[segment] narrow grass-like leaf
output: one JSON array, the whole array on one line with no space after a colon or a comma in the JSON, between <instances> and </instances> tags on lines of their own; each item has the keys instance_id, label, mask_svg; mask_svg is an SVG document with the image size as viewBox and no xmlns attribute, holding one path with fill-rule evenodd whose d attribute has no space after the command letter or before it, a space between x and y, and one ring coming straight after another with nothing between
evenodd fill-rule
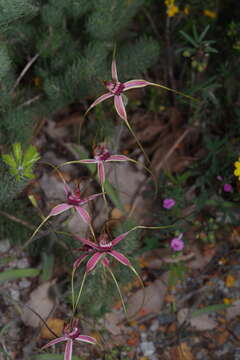
<instances>
[{"instance_id":1,"label":"narrow grass-like leaf","mask_svg":"<svg viewBox=\"0 0 240 360\"><path fill-rule=\"evenodd\" d=\"M1 273L0 276L0 283L5 281L14 280L24 277L34 277L38 275L40 271L40 269L28 268L24 269L19 269L7 270Z\"/></svg>"},{"instance_id":2,"label":"narrow grass-like leaf","mask_svg":"<svg viewBox=\"0 0 240 360\"><path fill-rule=\"evenodd\" d=\"M191 317L196 317L204 314L208 314L214 312L222 311L229 307L229 306L233 306L230 304L216 304L212 305L205 307L201 309L196 310L192 312Z\"/></svg>"}]
</instances>

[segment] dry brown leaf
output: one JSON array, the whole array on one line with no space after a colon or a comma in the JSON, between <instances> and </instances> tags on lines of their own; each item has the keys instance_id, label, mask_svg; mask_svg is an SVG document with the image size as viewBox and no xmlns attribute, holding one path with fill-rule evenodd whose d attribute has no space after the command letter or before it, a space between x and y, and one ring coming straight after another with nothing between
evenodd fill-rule
<instances>
[{"instance_id":1,"label":"dry brown leaf","mask_svg":"<svg viewBox=\"0 0 240 360\"><path fill-rule=\"evenodd\" d=\"M55 280L44 283L36 288L30 295L30 299L27 303L28 306L41 316L45 320L50 314L54 307L55 303L54 299L50 297L50 288L55 284ZM25 325L30 326L35 328L42 324L41 319L31 311L28 307L24 307L21 317Z\"/></svg>"},{"instance_id":2,"label":"dry brown leaf","mask_svg":"<svg viewBox=\"0 0 240 360\"><path fill-rule=\"evenodd\" d=\"M63 334L63 330L65 322L61 319L57 318L49 318L46 322L49 328L59 337ZM41 329L41 337L45 339L49 339L50 340L55 338L54 334L45 326Z\"/></svg>"},{"instance_id":3,"label":"dry brown leaf","mask_svg":"<svg viewBox=\"0 0 240 360\"><path fill-rule=\"evenodd\" d=\"M187 343L181 343L177 348L179 359L180 360L194 360L194 358L190 348Z\"/></svg>"}]
</instances>

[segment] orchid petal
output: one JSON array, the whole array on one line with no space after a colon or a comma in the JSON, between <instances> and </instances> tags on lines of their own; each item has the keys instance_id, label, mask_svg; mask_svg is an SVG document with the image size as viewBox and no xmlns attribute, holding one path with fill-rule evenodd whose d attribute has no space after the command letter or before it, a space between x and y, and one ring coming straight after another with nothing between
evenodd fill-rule
<instances>
[{"instance_id":1,"label":"orchid petal","mask_svg":"<svg viewBox=\"0 0 240 360\"><path fill-rule=\"evenodd\" d=\"M99 252L96 253L91 257L87 263L86 267L86 271L88 272L92 271L101 259L104 254Z\"/></svg>"},{"instance_id":2,"label":"orchid petal","mask_svg":"<svg viewBox=\"0 0 240 360\"><path fill-rule=\"evenodd\" d=\"M120 235L114 239L112 241L112 245L115 246L117 244L127 236L132 230L129 231L124 233Z\"/></svg>"},{"instance_id":3,"label":"orchid petal","mask_svg":"<svg viewBox=\"0 0 240 360\"><path fill-rule=\"evenodd\" d=\"M42 350L54 345L60 342L65 341L68 339L64 336L65 337L60 337L53 340L48 343L41 348Z\"/></svg>"},{"instance_id":4,"label":"orchid petal","mask_svg":"<svg viewBox=\"0 0 240 360\"><path fill-rule=\"evenodd\" d=\"M74 206L76 210L81 217L85 223L90 224L91 220L91 218L87 211L83 208L80 206Z\"/></svg>"},{"instance_id":5,"label":"orchid petal","mask_svg":"<svg viewBox=\"0 0 240 360\"><path fill-rule=\"evenodd\" d=\"M105 171L103 163L103 161L99 161L98 164L98 174L99 180L101 185L103 185L105 181Z\"/></svg>"},{"instance_id":6,"label":"orchid petal","mask_svg":"<svg viewBox=\"0 0 240 360\"><path fill-rule=\"evenodd\" d=\"M77 161L75 162L82 163L97 163L97 160L93 159L84 159L82 160Z\"/></svg>"},{"instance_id":7,"label":"orchid petal","mask_svg":"<svg viewBox=\"0 0 240 360\"><path fill-rule=\"evenodd\" d=\"M125 108L122 97L120 96L122 95L115 95L114 98L114 102L115 108L118 114L123 120L127 121L127 116Z\"/></svg>"},{"instance_id":8,"label":"orchid petal","mask_svg":"<svg viewBox=\"0 0 240 360\"><path fill-rule=\"evenodd\" d=\"M118 77L116 64L116 60L114 58L112 61L112 79L116 82L118 82Z\"/></svg>"},{"instance_id":9,"label":"orchid petal","mask_svg":"<svg viewBox=\"0 0 240 360\"><path fill-rule=\"evenodd\" d=\"M64 212L73 207L73 205L70 205L66 203L61 203L63 204L60 204L54 207L51 211L49 215L51 216L55 216L60 214Z\"/></svg>"},{"instance_id":10,"label":"orchid petal","mask_svg":"<svg viewBox=\"0 0 240 360\"><path fill-rule=\"evenodd\" d=\"M132 80L128 81L123 84L124 86L123 92L124 91L126 91L130 89L137 88L145 87L146 86L151 85L151 83L145 80L140 79L138 80Z\"/></svg>"},{"instance_id":11,"label":"orchid petal","mask_svg":"<svg viewBox=\"0 0 240 360\"><path fill-rule=\"evenodd\" d=\"M72 354L73 340L69 339L67 342L65 349L64 360L72 360Z\"/></svg>"},{"instance_id":12,"label":"orchid petal","mask_svg":"<svg viewBox=\"0 0 240 360\"><path fill-rule=\"evenodd\" d=\"M82 255L76 259L74 263L73 264L73 269L75 270L79 267L82 262L88 255L89 254L84 254Z\"/></svg>"},{"instance_id":13,"label":"orchid petal","mask_svg":"<svg viewBox=\"0 0 240 360\"><path fill-rule=\"evenodd\" d=\"M126 156L122 155L112 155L106 160L105 161L105 162L118 161L127 161L130 159Z\"/></svg>"},{"instance_id":14,"label":"orchid petal","mask_svg":"<svg viewBox=\"0 0 240 360\"><path fill-rule=\"evenodd\" d=\"M107 257L105 257L102 259L102 263L105 267L109 267L110 263Z\"/></svg>"},{"instance_id":15,"label":"orchid petal","mask_svg":"<svg viewBox=\"0 0 240 360\"><path fill-rule=\"evenodd\" d=\"M124 265L129 266L131 265L130 261L122 254L117 251L113 250L109 252L109 255L113 256L113 257Z\"/></svg>"},{"instance_id":16,"label":"orchid petal","mask_svg":"<svg viewBox=\"0 0 240 360\"><path fill-rule=\"evenodd\" d=\"M75 339L75 340L84 342L93 344L97 344L95 343L97 342L95 338L85 335L81 335L76 338Z\"/></svg>"},{"instance_id":17,"label":"orchid petal","mask_svg":"<svg viewBox=\"0 0 240 360\"><path fill-rule=\"evenodd\" d=\"M93 102L89 107L85 113L84 116L85 117L90 110L97 105L102 102L114 96L115 95L109 92L107 93L106 93L102 95Z\"/></svg>"},{"instance_id":18,"label":"orchid petal","mask_svg":"<svg viewBox=\"0 0 240 360\"><path fill-rule=\"evenodd\" d=\"M79 235L75 234L74 237L76 238L84 244L94 248L98 250L99 248L99 246L95 243L87 239L83 238L82 239Z\"/></svg>"},{"instance_id":19,"label":"orchid petal","mask_svg":"<svg viewBox=\"0 0 240 360\"><path fill-rule=\"evenodd\" d=\"M87 202L91 201L100 196L102 196L102 193L98 193L98 194L91 195L85 199L83 199L87 201L85 202Z\"/></svg>"}]
</instances>

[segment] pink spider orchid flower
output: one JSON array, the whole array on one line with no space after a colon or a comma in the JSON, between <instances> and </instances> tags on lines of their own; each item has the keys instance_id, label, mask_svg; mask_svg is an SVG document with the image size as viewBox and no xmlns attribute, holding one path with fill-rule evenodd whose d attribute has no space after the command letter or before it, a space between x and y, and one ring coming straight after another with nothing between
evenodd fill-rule
<instances>
[{"instance_id":1,"label":"pink spider orchid flower","mask_svg":"<svg viewBox=\"0 0 240 360\"><path fill-rule=\"evenodd\" d=\"M90 226L90 230L94 236L93 228L92 230L91 223L91 218L87 211L82 207L82 206L98 197L102 195L102 193L95 194L90 196L86 198L82 198L81 195L79 188L78 188L73 191L70 189L68 185L64 182L64 187L66 195L66 202L60 204L55 206L50 212L48 216L44 219L34 232L31 237L24 246L28 246L28 245L39 230L43 225L50 217L58 215L72 208L74 208L80 216L84 222Z\"/></svg>"},{"instance_id":2,"label":"pink spider orchid flower","mask_svg":"<svg viewBox=\"0 0 240 360\"><path fill-rule=\"evenodd\" d=\"M78 187L73 192L65 183L66 201L67 202L58 205L53 208L50 213L49 216L55 216L60 214L66 211L71 208L74 208L80 216L85 223L90 224L91 220L91 218L87 211L82 207L82 206L98 197L102 195L102 193L95 194L90 196L86 198L85 199L81 197L81 193Z\"/></svg>"},{"instance_id":3,"label":"pink spider orchid flower","mask_svg":"<svg viewBox=\"0 0 240 360\"><path fill-rule=\"evenodd\" d=\"M122 234L117 237L112 241L108 241L108 234L102 234L99 238L99 243L97 244L87 239L82 238L77 235L74 236L81 241L84 245L83 250L84 254L83 254L74 262L73 267L75 271L79 267L81 263L87 256L91 255L91 256L87 263L86 268L87 273L91 272L96 266L100 261L105 267L109 267L109 261L106 256L109 255L116 259L119 262L126 266L131 267L131 263L124 255L117 251L113 249L114 247L128 235L129 231Z\"/></svg>"},{"instance_id":4,"label":"pink spider orchid flower","mask_svg":"<svg viewBox=\"0 0 240 360\"><path fill-rule=\"evenodd\" d=\"M145 87L150 85L151 86L155 86L160 87L166 90L171 91L184 96L193 100L197 100L189 96L178 91L159 84L154 83L141 79L131 80L123 83L119 81L118 76L115 58L113 58L111 70L112 74L112 81L105 81L105 85L108 91L108 92L104 94L99 97L90 105L85 114L85 117L89 111L94 107L104 101L112 97L114 98L114 105L117 112L120 117L126 122L129 128L129 124L127 120L127 116L125 107L122 95L125 92L132 89Z\"/></svg>"},{"instance_id":5,"label":"pink spider orchid flower","mask_svg":"<svg viewBox=\"0 0 240 360\"><path fill-rule=\"evenodd\" d=\"M130 161L135 162L134 160L127 157L128 156L120 155L111 155L108 149L105 144L101 144L97 146L96 146L94 150L94 158L92 159L87 159L72 161L65 163L66 164L78 163L93 164L97 164L98 174L99 181L101 186L103 187L106 178L105 173L104 163Z\"/></svg>"},{"instance_id":6,"label":"pink spider orchid flower","mask_svg":"<svg viewBox=\"0 0 240 360\"><path fill-rule=\"evenodd\" d=\"M71 360L72 358L73 343L76 341L77 342L83 342L95 345L97 343L96 339L90 336L84 335L80 335L80 333L79 328L75 325L77 324L73 324L73 326L69 326L65 327L63 336L55 339L49 342L49 343L42 347L42 350L47 348L53 345L57 344L61 342L65 342L66 340L66 345L65 349L64 360Z\"/></svg>"},{"instance_id":7,"label":"pink spider orchid flower","mask_svg":"<svg viewBox=\"0 0 240 360\"><path fill-rule=\"evenodd\" d=\"M82 251L85 252L75 261L73 265L72 280L72 294L73 308L73 312L75 312L80 299L84 284L87 274L94 270L99 262L109 271L114 281L120 296L123 307L126 314L127 313L124 301L117 281L110 267L109 259L106 257L109 255L116 259L119 262L124 265L129 267L139 279L144 289L144 286L141 278L133 267L128 259L121 253L115 250L114 251L114 247L128 235L133 229L120 235L113 240L108 242L108 234L102 234L99 238L99 243L97 244L87 239L82 238L77 235L74 236L84 244ZM90 254L90 258L87 263L86 268L77 298L75 303L73 280L75 272L85 258L89 256Z\"/></svg>"},{"instance_id":8,"label":"pink spider orchid flower","mask_svg":"<svg viewBox=\"0 0 240 360\"><path fill-rule=\"evenodd\" d=\"M132 89L145 87L150 85L151 86L156 86L164 89L184 96L193 100L197 100L189 96L184 94L178 91L159 84L154 83L141 79L131 80L123 83L119 81L118 76L115 58L113 58L111 69L112 75L112 80L105 82L105 85L108 91L108 92L104 94L99 97L92 103L84 114L84 119L88 112L97 105L106 100L112 97L114 98L114 105L116 110L118 114L125 122L128 128L138 145L144 155L146 160L150 165L150 161L142 146L134 132L127 118L127 115L123 99L123 93L127 91Z\"/></svg>"}]
</instances>

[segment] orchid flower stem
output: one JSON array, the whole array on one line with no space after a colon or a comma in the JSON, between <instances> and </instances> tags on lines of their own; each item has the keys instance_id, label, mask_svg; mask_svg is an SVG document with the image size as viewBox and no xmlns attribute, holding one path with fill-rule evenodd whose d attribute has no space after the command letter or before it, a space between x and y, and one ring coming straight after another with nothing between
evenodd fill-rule
<instances>
[{"instance_id":1,"label":"orchid flower stem","mask_svg":"<svg viewBox=\"0 0 240 360\"><path fill-rule=\"evenodd\" d=\"M21 250L23 250L30 245L30 244L33 240L33 239L36 234L45 223L51 216L50 213L40 224L29 239L27 241L21 248Z\"/></svg>"},{"instance_id":2,"label":"orchid flower stem","mask_svg":"<svg viewBox=\"0 0 240 360\"><path fill-rule=\"evenodd\" d=\"M73 306L73 313L75 313L77 307L81 296L84 284L86 279L87 273L88 272L85 272L83 277L79 292L77 298L76 302Z\"/></svg>"},{"instance_id":3,"label":"orchid flower stem","mask_svg":"<svg viewBox=\"0 0 240 360\"><path fill-rule=\"evenodd\" d=\"M117 288L118 292L120 296L123 307L125 313L127 318L128 318L127 313L126 307L124 301L121 291L115 276L110 268L107 268L110 273Z\"/></svg>"},{"instance_id":4,"label":"orchid flower stem","mask_svg":"<svg viewBox=\"0 0 240 360\"><path fill-rule=\"evenodd\" d=\"M73 269L72 272L71 280L71 284L72 300L73 314L74 316L74 310L75 296L74 285L74 281L75 269Z\"/></svg>"},{"instance_id":5,"label":"orchid flower stem","mask_svg":"<svg viewBox=\"0 0 240 360\"><path fill-rule=\"evenodd\" d=\"M138 164L144 167L145 170L149 173L153 180L155 187L155 193L157 196L158 190L158 188L156 176L153 173L149 168L145 166L141 163L140 162L130 158L128 158L128 161L132 162L136 164Z\"/></svg>"},{"instance_id":6,"label":"orchid flower stem","mask_svg":"<svg viewBox=\"0 0 240 360\"><path fill-rule=\"evenodd\" d=\"M101 184L101 186L104 202L105 206L108 211L108 205L106 197L104 188L104 184Z\"/></svg>"},{"instance_id":7,"label":"orchid flower stem","mask_svg":"<svg viewBox=\"0 0 240 360\"><path fill-rule=\"evenodd\" d=\"M89 224L89 227L94 240L96 243L96 238L93 228L91 224Z\"/></svg>"},{"instance_id":8,"label":"orchid flower stem","mask_svg":"<svg viewBox=\"0 0 240 360\"><path fill-rule=\"evenodd\" d=\"M66 182L62 174L59 169L60 168L48 162L43 162L43 164L45 164L53 168L57 173L63 182L65 185L66 183Z\"/></svg>"},{"instance_id":9,"label":"orchid flower stem","mask_svg":"<svg viewBox=\"0 0 240 360\"><path fill-rule=\"evenodd\" d=\"M148 156L142 146L140 142L134 132L130 124L127 119L124 119L125 122L130 132L134 138L136 142L143 154L145 158L149 165L150 164L151 164L150 160Z\"/></svg>"},{"instance_id":10,"label":"orchid flower stem","mask_svg":"<svg viewBox=\"0 0 240 360\"><path fill-rule=\"evenodd\" d=\"M171 88L167 87L163 85L158 84L150 82L149 81L149 85L150 85L154 86L159 87L165 90L170 91L179 95L183 96L196 102L200 102L200 100L192 97L193 96L187 95L181 92Z\"/></svg>"}]
</instances>

